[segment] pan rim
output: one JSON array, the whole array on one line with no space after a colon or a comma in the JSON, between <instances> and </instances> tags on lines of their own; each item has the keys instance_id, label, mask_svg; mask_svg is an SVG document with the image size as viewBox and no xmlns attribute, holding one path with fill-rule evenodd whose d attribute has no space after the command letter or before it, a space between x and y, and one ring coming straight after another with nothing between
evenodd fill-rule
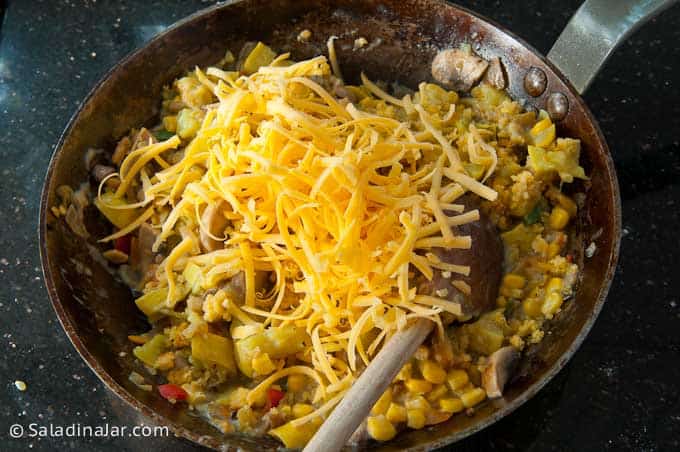
<instances>
[{"instance_id":1,"label":"pan rim","mask_svg":"<svg viewBox=\"0 0 680 452\"><path fill-rule=\"evenodd\" d=\"M49 300L65 333L80 356L106 387L123 400L134 410L141 413L157 424L166 425L177 435L206 447L219 448L210 437L201 436L154 411L131 394L102 368L79 337L61 302L54 281L59 277L53 274L47 247L47 218L49 214L48 203L50 189L53 183L55 165L62 153L64 145L80 116L98 91L110 81L112 75L126 66L150 46L162 40L169 34L185 25L209 15L216 11L248 0L229 0L197 11L176 22L128 54L109 69L94 85L78 106L70 118L53 149L45 176L40 199L38 233L41 267ZM461 440L491 425L510 414L534 396L560 372L580 347L592 328L604 305L616 270L620 248L622 219L620 190L612 156L604 136L596 119L581 96L561 71L531 45L505 27L486 17L457 4L443 0L427 0L435 4L456 9L485 23L509 37L516 44L527 49L552 71L567 87L578 103L588 121L592 126L603 149L604 165L612 194L613 238L607 264L607 270L602 279L594 306L579 332L566 350L542 377L509 403L470 427L445 437L406 449L410 451L430 450L448 445Z\"/></svg>"}]
</instances>

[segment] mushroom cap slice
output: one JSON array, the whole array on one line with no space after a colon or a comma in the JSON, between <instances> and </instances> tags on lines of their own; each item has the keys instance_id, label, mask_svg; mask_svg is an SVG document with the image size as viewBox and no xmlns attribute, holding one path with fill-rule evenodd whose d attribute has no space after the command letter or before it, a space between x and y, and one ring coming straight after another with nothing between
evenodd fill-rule
<instances>
[{"instance_id":1,"label":"mushroom cap slice","mask_svg":"<svg viewBox=\"0 0 680 452\"><path fill-rule=\"evenodd\" d=\"M471 53L466 52L460 49L446 49L437 53L431 65L431 71L433 78L447 87L451 87L457 91L468 92L482 77L490 64L487 61Z\"/></svg>"},{"instance_id":2,"label":"mushroom cap slice","mask_svg":"<svg viewBox=\"0 0 680 452\"><path fill-rule=\"evenodd\" d=\"M489 356L489 361L486 367L482 373L482 386L485 390L489 398L501 397L505 386L511 377L515 370L519 359L519 353L513 346L506 346L498 350Z\"/></svg>"}]
</instances>

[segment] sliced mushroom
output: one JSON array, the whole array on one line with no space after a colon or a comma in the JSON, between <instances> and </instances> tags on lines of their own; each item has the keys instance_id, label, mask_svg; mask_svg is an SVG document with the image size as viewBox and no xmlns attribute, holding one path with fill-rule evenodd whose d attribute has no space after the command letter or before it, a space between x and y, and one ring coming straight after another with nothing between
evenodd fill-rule
<instances>
[{"instance_id":1,"label":"sliced mushroom","mask_svg":"<svg viewBox=\"0 0 680 452\"><path fill-rule=\"evenodd\" d=\"M489 64L487 61L471 53L458 49L446 49L437 53L432 63L431 72L435 80L458 91L467 92L481 79Z\"/></svg>"},{"instance_id":2,"label":"sliced mushroom","mask_svg":"<svg viewBox=\"0 0 680 452\"><path fill-rule=\"evenodd\" d=\"M115 168L107 165L100 164L96 164L92 169L91 173L95 180L99 183L112 173L115 173Z\"/></svg>"},{"instance_id":3,"label":"sliced mushroom","mask_svg":"<svg viewBox=\"0 0 680 452\"><path fill-rule=\"evenodd\" d=\"M90 148L86 152L84 158L85 167L89 171L93 169L96 165L105 162L105 154L103 150L94 148Z\"/></svg>"},{"instance_id":4,"label":"sliced mushroom","mask_svg":"<svg viewBox=\"0 0 680 452\"><path fill-rule=\"evenodd\" d=\"M489 398L501 397L505 386L511 377L515 370L519 359L519 354L515 348L511 346L506 346L491 354L487 366L482 373L482 386L485 390Z\"/></svg>"},{"instance_id":5,"label":"sliced mushroom","mask_svg":"<svg viewBox=\"0 0 680 452\"><path fill-rule=\"evenodd\" d=\"M221 288L223 289L236 304L243 304L245 300L246 286L245 276L244 272L239 272L223 284ZM265 293L272 289L272 284L269 277L270 273L266 271L255 271L254 277L255 293Z\"/></svg>"},{"instance_id":6,"label":"sliced mushroom","mask_svg":"<svg viewBox=\"0 0 680 452\"><path fill-rule=\"evenodd\" d=\"M131 149L132 143L130 137L124 136L117 144L113 154L111 158L112 162L116 165L120 165L123 160L127 155Z\"/></svg>"},{"instance_id":7,"label":"sliced mushroom","mask_svg":"<svg viewBox=\"0 0 680 452\"><path fill-rule=\"evenodd\" d=\"M421 283L419 287L419 293L435 294L449 299L460 304L465 318L470 318L494 308L500 285L504 253L499 234L495 226L486 215L480 212L480 220L457 227L454 234L471 236L472 245L470 249L456 249L434 248L430 251L443 262L470 267L470 272L469 276L453 273L449 275L439 270L435 270L432 280ZM457 203L465 205L465 211L478 207L477 201L470 194L458 199ZM455 281L461 281L471 289L469 295L451 283Z\"/></svg>"},{"instance_id":8,"label":"sliced mushroom","mask_svg":"<svg viewBox=\"0 0 680 452\"><path fill-rule=\"evenodd\" d=\"M133 151L157 142L156 138L145 128L141 128L134 138L131 147L131 151Z\"/></svg>"},{"instance_id":9,"label":"sliced mushroom","mask_svg":"<svg viewBox=\"0 0 680 452\"><path fill-rule=\"evenodd\" d=\"M218 237L222 236L227 225L228 221L222 213L227 205L223 200L217 203L208 205L201 216L201 220L202 224L212 236ZM208 252L217 250L223 247L223 242L216 240L209 235L206 231L201 228L200 235L200 242L204 249Z\"/></svg>"},{"instance_id":10,"label":"sliced mushroom","mask_svg":"<svg viewBox=\"0 0 680 452\"><path fill-rule=\"evenodd\" d=\"M223 284L222 288L230 297L236 304L243 304L245 297L245 284L245 276L244 272L239 272Z\"/></svg>"},{"instance_id":11,"label":"sliced mushroom","mask_svg":"<svg viewBox=\"0 0 680 452\"><path fill-rule=\"evenodd\" d=\"M500 58L496 57L490 60L488 69L485 76L485 81L492 86L497 89L501 90L505 89L507 82L506 75L503 67Z\"/></svg>"},{"instance_id":12,"label":"sliced mushroom","mask_svg":"<svg viewBox=\"0 0 680 452\"><path fill-rule=\"evenodd\" d=\"M85 239L89 237L89 233L86 228L85 224L84 213L85 208L89 205L88 194L88 190L80 189L72 193L71 202L67 210L65 217L66 222L74 234Z\"/></svg>"},{"instance_id":13,"label":"sliced mushroom","mask_svg":"<svg viewBox=\"0 0 680 452\"><path fill-rule=\"evenodd\" d=\"M137 285L145 281L149 275L154 261L154 254L152 250L153 245L156 239L156 233L150 225L143 223L138 230L137 237L132 238L130 254L128 261L130 265L129 277L138 281Z\"/></svg>"}]
</instances>

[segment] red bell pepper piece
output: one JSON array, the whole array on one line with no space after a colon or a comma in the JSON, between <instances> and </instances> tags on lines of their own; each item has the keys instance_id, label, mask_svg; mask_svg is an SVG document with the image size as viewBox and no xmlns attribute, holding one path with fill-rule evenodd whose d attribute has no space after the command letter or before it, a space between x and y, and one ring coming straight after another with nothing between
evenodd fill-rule
<instances>
[{"instance_id":1,"label":"red bell pepper piece","mask_svg":"<svg viewBox=\"0 0 680 452\"><path fill-rule=\"evenodd\" d=\"M184 389L177 385L173 384L158 385L158 391L162 397L168 400L176 400L174 401L183 400L187 400L188 394Z\"/></svg>"},{"instance_id":2,"label":"red bell pepper piece","mask_svg":"<svg viewBox=\"0 0 680 452\"><path fill-rule=\"evenodd\" d=\"M267 403L270 408L278 406L280 402L284 397L286 393L270 387L267 391Z\"/></svg>"},{"instance_id":3,"label":"red bell pepper piece","mask_svg":"<svg viewBox=\"0 0 680 452\"><path fill-rule=\"evenodd\" d=\"M114 246L115 249L128 255L130 254L131 244L131 237L129 234L115 239Z\"/></svg>"}]
</instances>

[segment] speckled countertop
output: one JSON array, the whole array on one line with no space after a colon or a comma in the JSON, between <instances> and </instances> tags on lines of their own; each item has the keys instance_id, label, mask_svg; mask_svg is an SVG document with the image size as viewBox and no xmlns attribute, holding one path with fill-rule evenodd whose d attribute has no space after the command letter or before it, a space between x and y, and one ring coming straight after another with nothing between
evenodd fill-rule
<instances>
[{"instance_id":1,"label":"speckled countertop","mask_svg":"<svg viewBox=\"0 0 680 452\"><path fill-rule=\"evenodd\" d=\"M592 332L564 370L533 399L504 420L456 445L454 450L631 450L658 451L680 449L680 242L677 231L680 226L680 52L680 6L676 6L634 35L612 58L585 97L605 133L617 166L622 193L624 234L619 267L608 300ZM134 425L144 422L112 395L78 357L62 330L49 303L41 277L37 240L38 205L42 180L55 142L73 111L95 82L119 59L171 23L214 2L195 0L52 0L8 0L5 5L0 37L0 347L0 450L198 450L194 445L176 438L94 438L10 439L10 425L43 424ZM459 1L512 30L545 53L580 1ZM15 387L15 380L24 380L28 388L22 392Z\"/></svg>"}]
</instances>

